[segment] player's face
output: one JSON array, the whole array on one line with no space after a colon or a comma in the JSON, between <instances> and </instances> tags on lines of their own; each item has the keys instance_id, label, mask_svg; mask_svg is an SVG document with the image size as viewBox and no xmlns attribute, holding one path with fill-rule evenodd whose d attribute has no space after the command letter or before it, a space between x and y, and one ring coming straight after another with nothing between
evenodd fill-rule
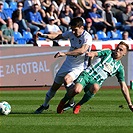
<instances>
[{"instance_id":1,"label":"player's face","mask_svg":"<svg viewBox=\"0 0 133 133\"><path fill-rule=\"evenodd\" d=\"M125 45L119 45L116 47L115 54L115 59L121 59L125 54L126 56L127 50L127 49Z\"/></svg>"},{"instance_id":2,"label":"player's face","mask_svg":"<svg viewBox=\"0 0 133 133\"><path fill-rule=\"evenodd\" d=\"M82 35L84 28L83 30L83 26L79 27L72 26L71 28L73 33L76 37L78 37Z\"/></svg>"}]
</instances>

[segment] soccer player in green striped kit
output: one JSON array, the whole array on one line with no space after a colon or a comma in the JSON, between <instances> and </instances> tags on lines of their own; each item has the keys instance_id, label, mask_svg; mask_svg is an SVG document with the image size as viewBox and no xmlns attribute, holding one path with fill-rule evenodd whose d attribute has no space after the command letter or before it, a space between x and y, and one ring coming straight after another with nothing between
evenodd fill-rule
<instances>
[{"instance_id":1,"label":"soccer player in green striped kit","mask_svg":"<svg viewBox=\"0 0 133 133\"><path fill-rule=\"evenodd\" d=\"M73 113L76 114L78 114L82 105L92 98L98 91L102 85L105 80L109 77L114 76L116 76L120 85L122 93L126 100L130 110L133 111L133 107L130 96L128 88L125 82L125 75L124 68L120 60L121 60L121 58L127 54L129 47L125 42L121 41L117 46L115 50L113 51L112 51L108 49L104 49L101 51L92 52L88 52L87 54L92 60L94 57L98 57L97 58L87 69L82 72L76 81L76 83L74 87L73 85L73 89L70 90L64 97L60 102L57 108L57 113L63 113L63 108L66 102L73 97L78 94L84 89L85 94L84 95L81 100L77 103L73 109Z\"/></svg>"}]
</instances>

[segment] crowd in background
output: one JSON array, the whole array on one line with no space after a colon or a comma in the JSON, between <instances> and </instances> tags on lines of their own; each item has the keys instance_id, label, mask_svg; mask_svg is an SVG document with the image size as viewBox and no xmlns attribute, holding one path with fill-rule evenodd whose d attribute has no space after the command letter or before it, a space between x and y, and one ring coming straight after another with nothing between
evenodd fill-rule
<instances>
[{"instance_id":1,"label":"crowd in background","mask_svg":"<svg viewBox=\"0 0 133 133\"><path fill-rule=\"evenodd\" d=\"M103 40L114 39L133 40L133 0L0 0L0 40L1 44L13 44L18 43L15 37L15 33L20 33L23 37L25 32L27 33L31 33L33 40L38 30L46 34L59 34L64 32L70 29L69 24L73 17L82 17L84 21L85 28L92 36L93 40ZM25 43L31 43L32 38Z\"/></svg>"}]
</instances>

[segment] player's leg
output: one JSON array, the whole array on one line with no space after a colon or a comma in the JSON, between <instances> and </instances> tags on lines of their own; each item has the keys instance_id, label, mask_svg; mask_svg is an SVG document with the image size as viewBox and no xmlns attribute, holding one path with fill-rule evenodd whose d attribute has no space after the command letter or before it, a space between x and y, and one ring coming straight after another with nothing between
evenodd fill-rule
<instances>
[{"instance_id":1,"label":"player's leg","mask_svg":"<svg viewBox=\"0 0 133 133\"><path fill-rule=\"evenodd\" d=\"M81 72L81 69L79 68L75 68L75 69L67 74L64 78L64 84L67 91L67 92L72 89L74 88L75 82L74 82L77 78ZM74 96L71 100L70 98L69 101L64 105L64 109L63 110L65 111L69 109L74 107L75 105Z\"/></svg>"},{"instance_id":2,"label":"player's leg","mask_svg":"<svg viewBox=\"0 0 133 133\"><path fill-rule=\"evenodd\" d=\"M82 105L88 101L96 94L100 87L99 85L95 83L96 84L93 84L89 83L84 89L85 93L82 99L77 103L73 109L73 113L76 114L78 114L80 110L81 105Z\"/></svg>"},{"instance_id":3,"label":"player's leg","mask_svg":"<svg viewBox=\"0 0 133 133\"><path fill-rule=\"evenodd\" d=\"M71 75L69 74L67 74L64 78L64 84L67 91L68 93L69 91L69 90L73 89L73 88L75 84L73 81L73 79ZM63 110L65 111L69 109L74 107L75 104L74 99L74 98L70 99L64 106L64 109Z\"/></svg>"},{"instance_id":4,"label":"player's leg","mask_svg":"<svg viewBox=\"0 0 133 133\"><path fill-rule=\"evenodd\" d=\"M53 84L46 94L46 96L44 102L35 112L37 114L43 113L42 112L43 110L47 110L49 107L49 103L52 98L53 98L56 93L56 92L60 87L62 84L59 84L55 82Z\"/></svg>"},{"instance_id":5,"label":"player's leg","mask_svg":"<svg viewBox=\"0 0 133 133\"><path fill-rule=\"evenodd\" d=\"M77 83L78 84L75 84L74 88L70 90L66 93L64 97L60 102L57 108L57 113L63 113L65 104L68 100L72 99L74 96L78 94L82 91L83 87L81 84Z\"/></svg>"},{"instance_id":6,"label":"player's leg","mask_svg":"<svg viewBox=\"0 0 133 133\"><path fill-rule=\"evenodd\" d=\"M57 73L55 77L53 85L51 87L46 94L46 96L44 102L35 112L37 114L41 113L43 110L47 110L49 107L49 103L51 99L55 96L56 92L61 86L64 81L64 77L66 74L64 71L63 73L61 68Z\"/></svg>"}]
</instances>

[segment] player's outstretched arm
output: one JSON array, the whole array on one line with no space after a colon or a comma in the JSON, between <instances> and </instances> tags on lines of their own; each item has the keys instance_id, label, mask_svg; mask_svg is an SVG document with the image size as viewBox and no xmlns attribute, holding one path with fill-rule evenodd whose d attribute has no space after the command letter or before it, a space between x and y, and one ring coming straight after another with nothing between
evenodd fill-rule
<instances>
[{"instance_id":1,"label":"player's outstretched arm","mask_svg":"<svg viewBox=\"0 0 133 133\"><path fill-rule=\"evenodd\" d=\"M40 32L37 32L37 36L43 37L46 38L53 40L56 40L63 39L62 34L53 33L49 34L44 34Z\"/></svg>"},{"instance_id":2,"label":"player's outstretched arm","mask_svg":"<svg viewBox=\"0 0 133 133\"><path fill-rule=\"evenodd\" d=\"M120 81L121 90L128 104L129 109L133 112L133 107L130 96L128 87L127 86L125 82L123 80L121 83Z\"/></svg>"},{"instance_id":3,"label":"player's outstretched arm","mask_svg":"<svg viewBox=\"0 0 133 133\"><path fill-rule=\"evenodd\" d=\"M98 56L98 53L97 52L86 52L86 55L90 57L91 59L91 61L94 57Z\"/></svg>"},{"instance_id":4,"label":"player's outstretched arm","mask_svg":"<svg viewBox=\"0 0 133 133\"><path fill-rule=\"evenodd\" d=\"M55 58L66 56L67 55L63 52L59 52L55 54L54 57Z\"/></svg>"}]
</instances>

